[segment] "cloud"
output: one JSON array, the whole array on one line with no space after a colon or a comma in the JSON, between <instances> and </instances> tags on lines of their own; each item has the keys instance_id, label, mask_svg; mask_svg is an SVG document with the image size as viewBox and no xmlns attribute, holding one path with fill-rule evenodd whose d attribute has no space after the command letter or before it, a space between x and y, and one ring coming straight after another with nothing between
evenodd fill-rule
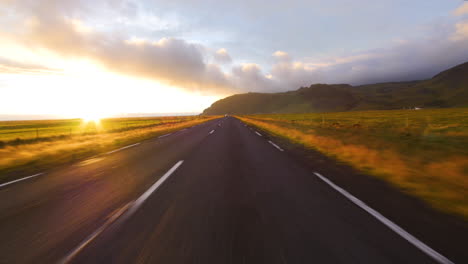
<instances>
[{"instance_id":1,"label":"cloud","mask_svg":"<svg viewBox=\"0 0 468 264\"><path fill-rule=\"evenodd\" d=\"M294 89L300 86L307 86L313 83L348 83L356 85L381 82L419 80L429 78L443 70L468 61L468 21L458 23L448 32L425 39L403 41L388 48L372 50L341 57L306 61L280 61L273 65L271 72L272 79L281 84L280 86Z\"/></svg>"},{"instance_id":2,"label":"cloud","mask_svg":"<svg viewBox=\"0 0 468 264\"><path fill-rule=\"evenodd\" d=\"M41 65L26 63L15 61L5 58L0 57L0 73L15 74L36 74L47 73L51 74L52 73L59 73L60 71L56 69L49 68L45 66Z\"/></svg>"},{"instance_id":3,"label":"cloud","mask_svg":"<svg viewBox=\"0 0 468 264\"><path fill-rule=\"evenodd\" d=\"M288 53L287 53L283 51L277 51L273 53L273 56L277 61L282 62L288 62L292 59L291 58Z\"/></svg>"},{"instance_id":4,"label":"cloud","mask_svg":"<svg viewBox=\"0 0 468 264\"><path fill-rule=\"evenodd\" d=\"M88 59L100 64L112 71L124 74L153 79L172 85L182 87L189 90L198 90L208 92L225 91L231 88L227 82L223 73L217 66L207 64L205 60L205 46L175 38L164 38L154 41L138 38L129 38L120 32L101 32L95 31L78 18L66 16L59 12L44 12L44 6L33 6L29 9L22 6L16 6L17 12L21 11L20 16L24 22L18 32L10 33L10 36L23 45L34 50L46 50L67 58ZM53 8L59 8L64 5L71 7L67 11L73 13L74 4L69 1L57 3ZM231 57L225 52L219 54L225 60Z\"/></svg>"},{"instance_id":5,"label":"cloud","mask_svg":"<svg viewBox=\"0 0 468 264\"><path fill-rule=\"evenodd\" d=\"M468 61L468 19L451 25L441 26L423 38L401 39L390 46L390 47L351 53L345 56L331 57L319 59L303 59L295 60L287 53L283 51L276 51L273 55L275 61L268 76L278 86L285 90L296 89L301 86L308 86L314 83L347 83L356 85L385 82L419 80L429 78L442 71Z\"/></svg>"},{"instance_id":6,"label":"cloud","mask_svg":"<svg viewBox=\"0 0 468 264\"><path fill-rule=\"evenodd\" d=\"M452 36L451 39L455 41L459 40L463 41L464 39L468 39L468 21L463 21L465 22L460 22L455 25L455 32Z\"/></svg>"},{"instance_id":7,"label":"cloud","mask_svg":"<svg viewBox=\"0 0 468 264\"><path fill-rule=\"evenodd\" d=\"M456 16L461 16L467 14L468 14L468 2L465 2L461 4L460 7L459 7L452 13Z\"/></svg>"},{"instance_id":8,"label":"cloud","mask_svg":"<svg viewBox=\"0 0 468 264\"><path fill-rule=\"evenodd\" d=\"M10 27L5 27L0 37L7 37L32 50L51 52L65 58L87 59L104 66L109 70L123 74L152 79L189 90L214 94L218 93L225 94L249 91L285 91L316 83L343 83L360 84L377 82L411 80L427 78L445 69L468 60L468 21L462 21L436 32L432 32L432 37L402 40L387 48L345 53L341 56L318 59L301 58L295 59L286 51L278 50L272 54L273 64L268 68L257 63L236 63L225 48L217 50L202 44L176 37L151 38L151 35L132 35L128 32L96 27L86 18L98 10L116 9L116 16L138 17L139 6L130 1L121 0L115 1L110 0L97 3L90 0L64 0L34 1L20 0L3 2L3 11L8 10L8 15L3 17L0 22L9 22ZM4 69L15 69L19 72L28 68L41 68L29 65L0 60ZM454 12L458 15L465 14L462 8L465 4ZM223 42L221 47L226 47Z\"/></svg>"},{"instance_id":9,"label":"cloud","mask_svg":"<svg viewBox=\"0 0 468 264\"><path fill-rule=\"evenodd\" d=\"M232 58L231 57L228 53L226 49L222 48L218 50L217 50L214 55L215 60L219 63L223 63L222 64L226 63L230 63L232 62Z\"/></svg>"},{"instance_id":10,"label":"cloud","mask_svg":"<svg viewBox=\"0 0 468 264\"><path fill-rule=\"evenodd\" d=\"M244 63L246 64L239 65L232 68L232 74L229 76L233 86L238 87L242 87L243 91L256 92L262 92L275 90L277 84L266 76L263 72L260 66L254 63Z\"/></svg>"}]
</instances>

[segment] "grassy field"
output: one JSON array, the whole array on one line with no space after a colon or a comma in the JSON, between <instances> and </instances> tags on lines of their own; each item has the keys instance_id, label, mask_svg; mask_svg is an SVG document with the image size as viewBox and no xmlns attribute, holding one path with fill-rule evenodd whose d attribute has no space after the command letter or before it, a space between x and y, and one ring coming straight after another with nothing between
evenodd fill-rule
<instances>
[{"instance_id":1,"label":"grassy field","mask_svg":"<svg viewBox=\"0 0 468 264\"><path fill-rule=\"evenodd\" d=\"M113 118L103 119L98 122L84 122L80 119L48 120L26 121L0 121L0 145L11 144L20 144L25 141L28 142L56 137L71 136L96 133L115 132L160 125L179 123L194 119L192 117L141 117L137 118Z\"/></svg>"},{"instance_id":2,"label":"grassy field","mask_svg":"<svg viewBox=\"0 0 468 264\"><path fill-rule=\"evenodd\" d=\"M66 120L15 121L8 121L0 122L0 181L8 180L19 176L23 176L88 157L143 140L211 120L217 117L184 116L186 117L159 117L137 118L121 118L105 119L98 122L84 122L80 119Z\"/></svg>"},{"instance_id":3,"label":"grassy field","mask_svg":"<svg viewBox=\"0 0 468 264\"><path fill-rule=\"evenodd\" d=\"M436 208L468 218L468 108L451 109L403 110L348 112L317 114L283 114L238 116L244 121L272 133L321 152L347 163L360 170L381 178L393 184L406 192L421 198Z\"/></svg>"}]
</instances>

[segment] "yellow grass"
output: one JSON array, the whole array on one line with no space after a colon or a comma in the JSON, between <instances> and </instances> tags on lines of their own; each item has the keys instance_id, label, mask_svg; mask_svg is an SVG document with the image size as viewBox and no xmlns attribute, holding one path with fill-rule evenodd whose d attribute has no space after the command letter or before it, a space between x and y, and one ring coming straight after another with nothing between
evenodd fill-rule
<instances>
[{"instance_id":1,"label":"yellow grass","mask_svg":"<svg viewBox=\"0 0 468 264\"><path fill-rule=\"evenodd\" d=\"M306 125L307 120L291 122L291 118L280 120L282 116L275 117L274 115L264 116L259 115L238 117L245 122L292 141L317 150L327 155L347 163L360 170L381 178L387 181L408 193L417 196L436 208L468 218L468 174L468 157L464 152L463 146L458 146L459 152L453 149L449 152L442 149L440 153L426 146L420 146L408 148L402 147L402 142L389 141L384 138L373 137L363 132L340 132L341 134L318 132L322 124ZM460 130L456 135L466 133ZM372 132L379 134L378 130Z\"/></svg>"},{"instance_id":2,"label":"yellow grass","mask_svg":"<svg viewBox=\"0 0 468 264\"><path fill-rule=\"evenodd\" d=\"M47 141L40 141L32 144L12 145L7 145L0 149L0 178L13 172L32 173L59 165L78 160L108 151L149 138L168 133L208 121L217 117L206 117L202 118L194 118L190 120L176 123L167 124L151 127L141 128L119 132L109 133L102 133L69 137L61 140Z\"/></svg>"}]
</instances>

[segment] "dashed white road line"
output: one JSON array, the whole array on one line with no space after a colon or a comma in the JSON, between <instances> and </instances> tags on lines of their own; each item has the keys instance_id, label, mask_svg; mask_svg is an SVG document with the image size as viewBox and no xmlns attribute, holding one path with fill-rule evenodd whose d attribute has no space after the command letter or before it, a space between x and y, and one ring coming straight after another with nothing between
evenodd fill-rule
<instances>
[{"instance_id":1,"label":"dashed white road line","mask_svg":"<svg viewBox=\"0 0 468 264\"><path fill-rule=\"evenodd\" d=\"M273 142L269 140L268 142L276 148L281 151L285 151L283 149Z\"/></svg>"},{"instance_id":2,"label":"dashed white road line","mask_svg":"<svg viewBox=\"0 0 468 264\"><path fill-rule=\"evenodd\" d=\"M1 184L0 183L0 188L14 183L26 180L32 178L37 177L44 174L45 173L39 173L29 176L25 177L15 180Z\"/></svg>"},{"instance_id":3,"label":"dashed white road line","mask_svg":"<svg viewBox=\"0 0 468 264\"><path fill-rule=\"evenodd\" d=\"M146 200L153 192L157 190L160 186L177 168L182 165L183 161L184 160L180 160L155 183L132 204L127 213L127 215L130 215L134 213Z\"/></svg>"},{"instance_id":4,"label":"dashed white road line","mask_svg":"<svg viewBox=\"0 0 468 264\"><path fill-rule=\"evenodd\" d=\"M107 154L111 154L122 150L136 146L142 143L134 143L136 144L132 144L118 149L104 153Z\"/></svg>"},{"instance_id":5,"label":"dashed white road line","mask_svg":"<svg viewBox=\"0 0 468 264\"><path fill-rule=\"evenodd\" d=\"M108 227L119 218L123 221L135 213L141 206L150 196L153 192L157 190L161 185L183 162L183 160L178 162L168 171L155 183L136 200L127 204L121 208L114 214L99 228L95 231L82 242L75 248L64 258L59 262L63 264L68 263L83 249L98 236Z\"/></svg>"},{"instance_id":6,"label":"dashed white road line","mask_svg":"<svg viewBox=\"0 0 468 264\"><path fill-rule=\"evenodd\" d=\"M166 137L172 134L173 133L168 133L170 134L166 134L158 137L158 139L161 138Z\"/></svg>"},{"instance_id":7,"label":"dashed white road line","mask_svg":"<svg viewBox=\"0 0 468 264\"><path fill-rule=\"evenodd\" d=\"M396 233L422 251L437 262L443 264L453 264L453 262L436 251L431 248L427 245L418 239L390 220L385 217L345 190L338 186L328 179L317 172L313 172L317 177L329 185L359 207L367 212Z\"/></svg>"},{"instance_id":8,"label":"dashed white road line","mask_svg":"<svg viewBox=\"0 0 468 264\"><path fill-rule=\"evenodd\" d=\"M128 203L111 216L102 226L95 231L74 249L64 258L60 261L57 263L64 264L69 263L75 256L91 242L116 220L128 209L131 204L132 203Z\"/></svg>"},{"instance_id":9,"label":"dashed white road line","mask_svg":"<svg viewBox=\"0 0 468 264\"><path fill-rule=\"evenodd\" d=\"M258 136L262 136L259 132L255 131L255 132Z\"/></svg>"},{"instance_id":10,"label":"dashed white road line","mask_svg":"<svg viewBox=\"0 0 468 264\"><path fill-rule=\"evenodd\" d=\"M214 130L212 130L208 133L211 134L212 134L216 131Z\"/></svg>"}]
</instances>

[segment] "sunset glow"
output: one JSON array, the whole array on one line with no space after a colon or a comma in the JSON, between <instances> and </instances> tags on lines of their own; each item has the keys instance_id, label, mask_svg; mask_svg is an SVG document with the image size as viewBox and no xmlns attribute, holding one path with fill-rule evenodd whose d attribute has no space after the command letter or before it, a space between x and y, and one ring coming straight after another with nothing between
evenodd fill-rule
<instances>
[{"instance_id":1,"label":"sunset glow","mask_svg":"<svg viewBox=\"0 0 468 264\"><path fill-rule=\"evenodd\" d=\"M0 263L207 263L468 263L466 246L468 210L468 0L72 0L0 0L0 239Z\"/></svg>"},{"instance_id":2,"label":"sunset glow","mask_svg":"<svg viewBox=\"0 0 468 264\"><path fill-rule=\"evenodd\" d=\"M389 1L376 4L372 1L362 0L362 9L349 11L344 0L330 2L321 0L277 3L269 5L260 4L224 3L214 6L208 1L202 1L196 6L175 3L126 0L117 4L112 1L29 1L15 0L0 2L0 29L0 97L4 99L0 105L0 118L21 115L52 115L58 117L85 117L91 114L102 117L141 113L199 113L219 99L232 94L247 92L273 92L293 90L315 83L343 83L358 84L429 78L448 67L461 63L468 55L468 22L467 3L462 1L413 1L404 5ZM214 8L199 21L192 15ZM390 17L389 8L396 9L393 13L396 17ZM228 16L224 15L226 10L235 10ZM335 19L323 20L332 15Z\"/></svg>"}]
</instances>

